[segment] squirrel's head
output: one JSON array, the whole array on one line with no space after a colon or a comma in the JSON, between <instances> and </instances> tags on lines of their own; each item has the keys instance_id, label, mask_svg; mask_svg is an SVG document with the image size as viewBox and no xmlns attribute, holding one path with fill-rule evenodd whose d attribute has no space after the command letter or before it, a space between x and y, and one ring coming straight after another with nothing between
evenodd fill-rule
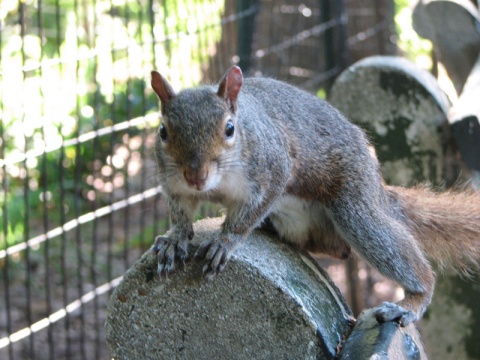
<instances>
[{"instance_id":1,"label":"squirrel's head","mask_svg":"<svg viewBox=\"0 0 480 360\"><path fill-rule=\"evenodd\" d=\"M188 89L176 94L166 79L156 71L152 71L151 85L161 101L162 123L157 134L156 149L157 161L165 179L178 182L174 185L198 191L208 191L217 187L222 179L222 171L235 164L233 153L236 148L236 140L238 133L236 126L237 100L243 81L242 73L239 67L234 66L227 71L220 81L216 91L210 87L201 87L193 89ZM179 177L182 181L178 185Z\"/></svg>"}]
</instances>

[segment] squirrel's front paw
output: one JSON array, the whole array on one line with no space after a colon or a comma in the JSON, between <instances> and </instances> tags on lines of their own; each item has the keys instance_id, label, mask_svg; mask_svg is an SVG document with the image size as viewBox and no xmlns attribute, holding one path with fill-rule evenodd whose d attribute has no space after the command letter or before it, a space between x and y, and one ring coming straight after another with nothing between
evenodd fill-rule
<instances>
[{"instance_id":1,"label":"squirrel's front paw","mask_svg":"<svg viewBox=\"0 0 480 360\"><path fill-rule=\"evenodd\" d=\"M196 258L205 258L206 262L203 268L203 272L209 280L213 279L218 273L224 271L228 261L230 258L234 248L233 244L229 239L225 237L221 237L220 239L213 240L209 240L202 243L196 252L194 256Z\"/></svg>"},{"instance_id":2,"label":"squirrel's front paw","mask_svg":"<svg viewBox=\"0 0 480 360\"><path fill-rule=\"evenodd\" d=\"M389 302L385 302L376 308L375 309L374 313L376 320L380 323L382 323L391 321L398 322L400 326L404 327L419 319L416 314L412 311L407 310L397 304Z\"/></svg>"},{"instance_id":3,"label":"squirrel's front paw","mask_svg":"<svg viewBox=\"0 0 480 360\"><path fill-rule=\"evenodd\" d=\"M158 263L157 272L160 276L163 273L167 275L175 270L175 258L180 259L184 264L187 257L188 242L187 240L181 241L175 241L167 237L161 236L156 236L154 246L153 244L152 251L157 255Z\"/></svg>"}]
</instances>

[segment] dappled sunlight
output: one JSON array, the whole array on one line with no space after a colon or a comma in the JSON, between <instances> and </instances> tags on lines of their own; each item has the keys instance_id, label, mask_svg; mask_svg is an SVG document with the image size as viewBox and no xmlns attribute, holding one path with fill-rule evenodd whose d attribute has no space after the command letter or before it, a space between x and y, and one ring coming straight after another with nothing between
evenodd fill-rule
<instances>
[{"instance_id":1,"label":"dappled sunlight","mask_svg":"<svg viewBox=\"0 0 480 360\"><path fill-rule=\"evenodd\" d=\"M1 327L4 331L0 337L1 358L9 351L31 347L22 356L41 358L48 347L53 350L53 341L43 337L52 331L53 323L62 320L62 331L55 333L55 357L73 358L73 351L84 358L104 358L95 354L101 348L89 341L86 351L85 330L98 339L103 338L99 317L99 302L105 302L106 296L101 297L128 267L132 258L137 258L154 236L165 231L166 220L153 152L156 129L159 123L158 99L149 86L150 70L155 69L171 74L181 74L173 81L178 88L199 83L222 34L224 1L215 0L203 1L190 0L157 2L124 0L70 1L1 0L0 5L0 180L2 187L0 194L0 261Z\"/></svg>"},{"instance_id":2,"label":"dappled sunlight","mask_svg":"<svg viewBox=\"0 0 480 360\"><path fill-rule=\"evenodd\" d=\"M198 2L190 0L180 1L170 7L167 17L164 8L154 7L152 29L145 23L140 24L132 15L138 13L145 4L123 0L113 2L105 1L84 4L83 9L66 6L61 10L63 28L55 29L55 23L43 22L45 27L40 33L34 19L26 21L22 35L22 26L16 24L9 18L18 12L16 1L1 1L0 17L3 21L2 31L5 35L1 47L2 105L0 109L4 126L4 135L9 141L4 158L32 149L44 150L49 146L58 147L63 138L70 138L80 133L90 131L96 126L107 126L110 119L102 117L91 96L98 92L107 106L115 103L117 91L126 91L125 86L131 79L148 80L150 70L154 68L171 71L172 81L178 88L200 82L202 62L207 59L209 51L221 35L218 25L223 9L223 1ZM125 7L125 14L130 13L130 20L115 14L118 7ZM26 1L25 6L26 15L34 12L34 2ZM47 16L53 15L53 8L46 8L42 11ZM124 117L113 120L113 122L128 120ZM168 64L159 60L169 58ZM49 35L41 40L41 33ZM146 94L151 94L150 89L145 88ZM196 13L203 13L197 18Z\"/></svg>"},{"instance_id":3,"label":"dappled sunlight","mask_svg":"<svg viewBox=\"0 0 480 360\"><path fill-rule=\"evenodd\" d=\"M0 195L0 218L6 215L5 231L0 232L0 249L26 241L87 212L94 206L101 206L135 194L157 184L156 167L153 159L154 135L159 122L157 98L149 86L150 71L154 68L177 75L173 81L178 88L197 84L201 79L203 70L208 67L209 54L221 37L221 19L225 3L219 0L205 1L186 0L165 2L166 7L155 4L150 10L146 0L90 1L80 3L65 1L59 7L57 2L15 1L0 1L0 26L2 33L0 40L0 107L1 125L0 182L9 186Z\"/></svg>"}]
</instances>

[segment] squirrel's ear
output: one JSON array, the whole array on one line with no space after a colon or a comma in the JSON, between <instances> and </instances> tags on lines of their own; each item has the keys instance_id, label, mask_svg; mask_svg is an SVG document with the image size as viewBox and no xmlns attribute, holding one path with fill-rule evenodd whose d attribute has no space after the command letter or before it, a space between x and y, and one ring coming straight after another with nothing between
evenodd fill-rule
<instances>
[{"instance_id":1,"label":"squirrel's ear","mask_svg":"<svg viewBox=\"0 0 480 360\"><path fill-rule=\"evenodd\" d=\"M151 85L161 101L161 109L163 114L166 106L169 102L175 95L175 93L173 89L166 79L162 75L156 71L151 71Z\"/></svg>"},{"instance_id":2,"label":"squirrel's ear","mask_svg":"<svg viewBox=\"0 0 480 360\"><path fill-rule=\"evenodd\" d=\"M224 99L228 104L232 112L235 113L237 109L237 98L243 83L243 77L241 69L237 66L233 66L229 68L220 81L218 90L217 95Z\"/></svg>"}]
</instances>

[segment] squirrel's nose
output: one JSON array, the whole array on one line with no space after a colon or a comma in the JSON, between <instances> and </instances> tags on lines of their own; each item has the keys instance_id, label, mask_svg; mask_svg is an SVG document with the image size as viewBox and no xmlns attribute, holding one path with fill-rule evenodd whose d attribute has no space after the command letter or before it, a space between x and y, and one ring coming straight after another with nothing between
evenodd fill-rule
<instances>
[{"instance_id":1,"label":"squirrel's nose","mask_svg":"<svg viewBox=\"0 0 480 360\"><path fill-rule=\"evenodd\" d=\"M189 186L195 187L199 190L201 190L205 185L206 181L208 177L208 168L193 169L189 167L184 170L184 177Z\"/></svg>"}]
</instances>

